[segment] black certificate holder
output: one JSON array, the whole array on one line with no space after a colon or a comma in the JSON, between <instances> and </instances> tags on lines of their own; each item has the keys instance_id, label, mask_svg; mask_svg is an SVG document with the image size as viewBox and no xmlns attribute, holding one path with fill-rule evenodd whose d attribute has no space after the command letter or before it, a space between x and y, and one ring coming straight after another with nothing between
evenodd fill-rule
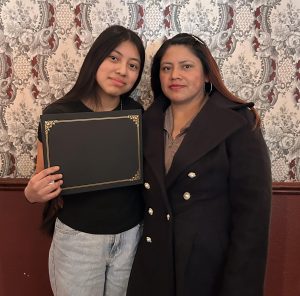
<instances>
[{"instance_id":1,"label":"black certificate holder","mask_svg":"<svg viewBox=\"0 0 300 296\"><path fill-rule=\"evenodd\" d=\"M63 174L62 194L64 195L125 186L134 185L142 183L142 117L141 110L127 110L103 112L70 113L50 114L41 115L41 126L43 146L44 163L45 167L49 167L59 165L61 170L58 172Z\"/></svg>"}]
</instances>

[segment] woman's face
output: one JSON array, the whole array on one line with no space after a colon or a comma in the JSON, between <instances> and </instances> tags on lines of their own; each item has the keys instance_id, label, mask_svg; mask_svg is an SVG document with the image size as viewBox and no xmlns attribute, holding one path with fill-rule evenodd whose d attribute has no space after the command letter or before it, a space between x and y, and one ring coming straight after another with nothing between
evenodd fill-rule
<instances>
[{"instance_id":1,"label":"woman's face","mask_svg":"<svg viewBox=\"0 0 300 296\"><path fill-rule=\"evenodd\" d=\"M198 57L185 45L171 45L166 51L161 60L160 67L160 79L162 91L170 100L172 104L184 104L203 100L205 96L205 82L209 82L204 72L202 64Z\"/></svg>"},{"instance_id":2,"label":"woman's face","mask_svg":"<svg viewBox=\"0 0 300 296\"><path fill-rule=\"evenodd\" d=\"M140 56L138 51L136 47L132 42L128 41L124 41L117 46L104 60L99 67L96 74L96 80L99 86L99 93L100 97L106 96L111 97L118 97L123 94L128 92L132 88L138 77L140 70L141 65Z\"/></svg>"}]
</instances>

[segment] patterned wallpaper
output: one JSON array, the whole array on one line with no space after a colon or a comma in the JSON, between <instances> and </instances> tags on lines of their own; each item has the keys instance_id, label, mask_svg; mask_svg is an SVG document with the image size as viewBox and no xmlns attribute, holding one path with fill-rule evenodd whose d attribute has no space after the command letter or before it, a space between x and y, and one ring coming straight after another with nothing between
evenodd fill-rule
<instances>
[{"instance_id":1,"label":"patterned wallpaper","mask_svg":"<svg viewBox=\"0 0 300 296\"><path fill-rule=\"evenodd\" d=\"M96 36L110 24L121 24L134 30L142 37L147 53L147 62L142 81L133 96L147 108L152 103L152 96L149 86L149 69L151 59L163 39L180 32L189 32L199 36L207 42L220 67L226 84L234 93L247 100L254 101L262 118L264 135L271 154L274 181L300 181L300 1L270 0L210 0L204 1L192 0L57 0L0 0L0 177L22 178L28 177L33 173L36 154L36 135L39 116L45 106L64 95L71 87L75 81L83 59Z\"/></svg>"}]
</instances>

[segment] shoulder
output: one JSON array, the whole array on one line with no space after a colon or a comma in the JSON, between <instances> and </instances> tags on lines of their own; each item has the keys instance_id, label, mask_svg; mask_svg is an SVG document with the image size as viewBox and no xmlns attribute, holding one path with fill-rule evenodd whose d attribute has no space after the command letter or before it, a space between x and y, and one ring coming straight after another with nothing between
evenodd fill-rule
<instances>
[{"instance_id":1,"label":"shoulder","mask_svg":"<svg viewBox=\"0 0 300 296\"><path fill-rule=\"evenodd\" d=\"M142 105L133 99L129 97L124 99L122 99L123 107L123 109L127 110L134 109L139 109L143 110L143 109Z\"/></svg>"},{"instance_id":2,"label":"shoulder","mask_svg":"<svg viewBox=\"0 0 300 296\"><path fill-rule=\"evenodd\" d=\"M155 115L158 113L162 113L166 111L166 110L170 105L170 101L166 97L162 95L163 96L156 97L153 101L151 105L149 107L145 112L145 117L152 117L150 116Z\"/></svg>"},{"instance_id":3,"label":"shoulder","mask_svg":"<svg viewBox=\"0 0 300 296\"><path fill-rule=\"evenodd\" d=\"M233 116L241 117L239 118L249 124L253 126L255 123L255 116L251 109L254 105L254 103L252 102L246 102L242 103L238 102L235 102L227 98L218 92L216 90L212 95L210 99L210 102L216 106L218 108L231 112Z\"/></svg>"},{"instance_id":4,"label":"shoulder","mask_svg":"<svg viewBox=\"0 0 300 296\"><path fill-rule=\"evenodd\" d=\"M44 109L43 114L49 114L66 113L81 112L85 111L83 108L83 104L79 101L68 101L63 98L61 98L54 102L49 105Z\"/></svg>"},{"instance_id":5,"label":"shoulder","mask_svg":"<svg viewBox=\"0 0 300 296\"><path fill-rule=\"evenodd\" d=\"M244 109L249 109L249 108L254 106L254 103L252 102L236 102L231 100L223 95L217 91L215 91L210 97L211 101L217 106L221 108L225 108L234 110L238 111Z\"/></svg>"}]
</instances>

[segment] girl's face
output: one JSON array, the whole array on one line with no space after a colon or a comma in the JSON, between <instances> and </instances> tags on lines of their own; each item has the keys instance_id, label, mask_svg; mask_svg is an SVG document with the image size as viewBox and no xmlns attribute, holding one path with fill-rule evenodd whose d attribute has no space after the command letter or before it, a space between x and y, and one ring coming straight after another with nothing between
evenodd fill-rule
<instances>
[{"instance_id":1,"label":"girl's face","mask_svg":"<svg viewBox=\"0 0 300 296\"><path fill-rule=\"evenodd\" d=\"M166 51L161 60L160 67L160 79L162 91L170 100L172 104L183 104L197 101L197 100L201 101L205 96L205 82L208 82L208 79L204 72L202 64L198 57L185 45L171 45Z\"/></svg>"},{"instance_id":2,"label":"girl's face","mask_svg":"<svg viewBox=\"0 0 300 296\"><path fill-rule=\"evenodd\" d=\"M123 94L127 92L132 88L138 77L140 71L141 63L139 53L136 47L132 42L128 41L124 41L117 46L104 60L99 67L96 74L96 80L99 86L99 95L101 99L103 96L110 97L118 97Z\"/></svg>"}]
</instances>

